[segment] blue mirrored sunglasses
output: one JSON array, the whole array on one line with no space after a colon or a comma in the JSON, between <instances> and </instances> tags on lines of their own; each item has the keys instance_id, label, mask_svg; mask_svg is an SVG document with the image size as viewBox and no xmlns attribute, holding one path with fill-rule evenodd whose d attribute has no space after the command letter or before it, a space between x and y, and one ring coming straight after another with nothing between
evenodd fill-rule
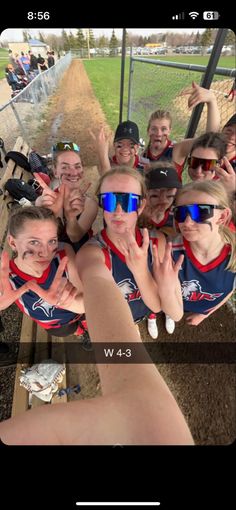
<instances>
[{"instance_id":1,"label":"blue mirrored sunglasses","mask_svg":"<svg viewBox=\"0 0 236 510\"><path fill-rule=\"evenodd\" d=\"M67 150L79 152L80 151L80 147L76 144L72 142L68 141L61 142L57 142L59 143L54 144L52 148L53 152L65 151Z\"/></svg>"},{"instance_id":2,"label":"blue mirrored sunglasses","mask_svg":"<svg viewBox=\"0 0 236 510\"><path fill-rule=\"evenodd\" d=\"M181 223L185 221L187 216L190 215L191 219L196 222L199 223L203 222L208 219L212 217L214 209L224 209L224 207L222 206L210 204L189 204L191 205L186 205L178 206L174 207L173 211L175 220L179 223Z\"/></svg>"},{"instance_id":3,"label":"blue mirrored sunglasses","mask_svg":"<svg viewBox=\"0 0 236 510\"><path fill-rule=\"evenodd\" d=\"M131 193L125 193L119 192L115 193L111 192L103 193L98 195L99 201L99 206L103 208L106 212L114 212L116 209L118 204L120 204L123 211L127 213L137 211L140 205L142 197L139 195Z\"/></svg>"}]
</instances>

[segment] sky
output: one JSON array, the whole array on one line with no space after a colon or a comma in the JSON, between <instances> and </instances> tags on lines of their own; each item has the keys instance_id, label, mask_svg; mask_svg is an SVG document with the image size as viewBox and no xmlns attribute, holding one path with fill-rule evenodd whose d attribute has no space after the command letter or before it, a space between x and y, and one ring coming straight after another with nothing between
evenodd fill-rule
<instances>
[{"instance_id":1,"label":"sky","mask_svg":"<svg viewBox=\"0 0 236 510\"><path fill-rule=\"evenodd\" d=\"M181 29L158 29L154 28L142 29L127 29L127 31L136 34L144 36L148 36L152 34L164 33L168 31L174 32L187 33L198 32L202 33L205 29ZM0 40L7 40L11 42L23 41L22 31L27 29L6 29L1 33ZM62 29L45 29L41 27L38 29L28 29L33 38L37 38L39 30L46 35L50 34L61 35ZM109 29L105 28L103 29L93 29L93 33L96 38L104 35L110 38L112 33L113 29ZM122 38L122 29L115 28L115 32L116 36L120 39ZM72 33L75 34L78 29L71 29ZM65 30L69 33L70 28Z\"/></svg>"}]
</instances>

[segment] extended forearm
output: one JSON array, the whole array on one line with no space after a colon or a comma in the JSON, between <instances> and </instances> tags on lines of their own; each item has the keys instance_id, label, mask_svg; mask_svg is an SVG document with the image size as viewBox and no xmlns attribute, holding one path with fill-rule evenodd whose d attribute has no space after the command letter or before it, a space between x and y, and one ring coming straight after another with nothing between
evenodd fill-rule
<instances>
[{"instance_id":1,"label":"extended forearm","mask_svg":"<svg viewBox=\"0 0 236 510\"><path fill-rule=\"evenodd\" d=\"M216 98L213 98L211 102L207 103L207 121L206 132L210 131L217 132L220 130L220 121L221 121L220 117L220 113L218 107Z\"/></svg>"},{"instance_id":2,"label":"extended forearm","mask_svg":"<svg viewBox=\"0 0 236 510\"><path fill-rule=\"evenodd\" d=\"M85 232L81 227L78 222L78 221L75 216L74 218L71 218L67 219L66 226L66 232L69 238L72 242L78 242L84 236Z\"/></svg>"},{"instance_id":3,"label":"extended forearm","mask_svg":"<svg viewBox=\"0 0 236 510\"><path fill-rule=\"evenodd\" d=\"M161 309L175 321L179 321L183 315L183 302L182 298L180 285L167 287L162 289L158 288L161 304Z\"/></svg>"},{"instance_id":4,"label":"extended forearm","mask_svg":"<svg viewBox=\"0 0 236 510\"><path fill-rule=\"evenodd\" d=\"M161 309L161 305L157 285L154 280L149 270L145 271L147 272L137 273L133 272L134 277L137 285L140 291L142 298L144 302L152 311L158 313Z\"/></svg>"}]
</instances>

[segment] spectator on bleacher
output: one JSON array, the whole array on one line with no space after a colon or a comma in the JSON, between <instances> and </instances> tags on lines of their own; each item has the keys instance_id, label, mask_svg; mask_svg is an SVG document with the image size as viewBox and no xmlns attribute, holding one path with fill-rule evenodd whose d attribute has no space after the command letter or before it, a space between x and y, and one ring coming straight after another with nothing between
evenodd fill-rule
<instances>
[{"instance_id":1,"label":"spectator on bleacher","mask_svg":"<svg viewBox=\"0 0 236 510\"><path fill-rule=\"evenodd\" d=\"M12 50L9 49L8 51L9 53L9 62L12 66L14 70L14 72L16 72L18 65L18 64L14 56L13 55Z\"/></svg>"},{"instance_id":2,"label":"spectator on bleacher","mask_svg":"<svg viewBox=\"0 0 236 510\"><path fill-rule=\"evenodd\" d=\"M55 63L55 60L52 52L47 52L48 58L47 56L48 68L52 67Z\"/></svg>"},{"instance_id":3,"label":"spectator on bleacher","mask_svg":"<svg viewBox=\"0 0 236 510\"><path fill-rule=\"evenodd\" d=\"M30 60L30 71L34 73L36 76L39 73L37 57L33 54L31 50L29 50L28 53Z\"/></svg>"},{"instance_id":4,"label":"spectator on bleacher","mask_svg":"<svg viewBox=\"0 0 236 510\"><path fill-rule=\"evenodd\" d=\"M24 54L24 52L21 52L21 57L19 59L21 62L24 69L26 75L28 75L30 68L30 60L29 56Z\"/></svg>"},{"instance_id":5,"label":"spectator on bleacher","mask_svg":"<svg viewBox=\"0 0 236 510\"><path fill-rule=\"evenodd\" d=\"M174 144L169 138L171 131L172 120L170 112L163 110L157 110L151 114L148 124L147 131L149 138L149 142L147 147L141 155L151 161L172 160L177 171L180 179L183 171L185 160L191 149L191 147L194 141L194 138L190 138ZM218 131L220 126L220 116L215 95L213 91L201 87L194 82L192 84L192 88L183 92L182 95L190 95L188 102L189 109L191 109L203 102L207 104L207 122L206 131Z\"/></svg>"},{"instance_id":6,"label":"spectator on bleacher","mask_svg":"<svg viewBox=\"0 0 236 510\"><path fill-rule=\"evenodd\" d=\"M97 203L91 198L85 195L91 183L83 182L84 171L79 153L80 149L76 143L64 141L54 145L53 150L53 160L54 174L55 178L59 180L59 187L53 190L48 187L44 182L37 178L37 173L34 177L39 181L43 188L43 193L36 201L36 205L48 207L53 211L55 215L61 219L63 226L59 236L59 240L69 242L76 252L91 236L92 232L91 227L96 217L98 209Z\"/></svg>"},{"instance_id":7,"label":"spectator on bleacher","mask_svg":"<svg viewBox=\"0 0 236 510\"><path fill-rule=\"evenodd\" d=\"M45 59L40 55L42 54L38 54L37 62L40 68L41 72L42 72L48 69L46 65Z\"/></svg>"},{"instance_id":8,"label":"spectator on bleacher","mask_svg":"<svg viewBox=\"0 0 236 510\"><path fill-rule=\"evenodd\" d=\"M15 60L17 64L17 68L16 70L17 74L22 76L25 75L26 75L23 65L21 61L18 53L15 53Z\"/></svg>"},{"instance_id":9,"label":"spectator on bleacher","mask_svg":"<svg viewBox=\"0 0 236 510\"><path fill-rule=\"evenodd\" d=\"M235 275L236 265L234 233L228 227L232 215L228 195L220 182L203 180L188 184L178 191L175 200L174 215L180 234L172 241L172 255L175 262L182 253L184 258L179 275L184 305L184 311L189 313L186 319L188 324L197 326L230 298L235 288Z\"/></svg>"},{"instance_id":10,"label":"spectator on bleacher","mask_svg":"<svg viewBox=\"0 0 236 510\"><path fill-rule=\"evenodd\" d=\"M6 73L6 78L8 83L14 92L14 91L23 89L25 85L24 84L19 78L15 72L12 65L10 64L9 63L5 69Z\"/></svg>"}]
</instances>

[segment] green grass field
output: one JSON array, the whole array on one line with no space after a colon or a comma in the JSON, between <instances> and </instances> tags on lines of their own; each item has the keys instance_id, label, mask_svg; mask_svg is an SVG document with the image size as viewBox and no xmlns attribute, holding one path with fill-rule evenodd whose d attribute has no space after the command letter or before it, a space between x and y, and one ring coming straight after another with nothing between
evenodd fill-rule
<instances>
[{"instance_id":1,"label":"green grass field","mask_svg":"<svg viewBox=\"0 0 236 510\"><path fill-rule=\"evenodd\" d=\"M187 54L179 55L173 55L169 56L168 54L164 56L151 56L147 58L152 58L160 60L176 62L184 63L186 64L205 65L205 67L208 63L210 55L204 55L206 56L198 55L185 55ZM233 56L222 56L219 61L217 67L234 68L235 68L235 57Z\"/></svg>"},{"instance_id":2,"label":"green grass field","mask_svg":"<svg viewBox=\"0 0 236 510\"><path fill-rule=\"evenodd\" d=\"M158 104L158 108L167 108L182 88L190 86L193 79L199 83L202 74L191 71L185 71L148 64L144 64L137 62L134 67L132 94L132 113L131 118L139 124L142 137L146 126L145 126L147 114L155 109L155 105ZM119 119L120 91L121 57L114 58L100 58L88 60L84 60L84 65L93 87L94 92L102 107L108 122L112 129L116 129ZM159 55L156 59L173 61L199 65L207 65L210 56L177 55L175 56L166 56L160 57ZM129 68L130 60L127 56L125 64L125 82L124 95L123 118L127 118L128 88ZM235 57L230 56L226 56L219 59L218 67L235 68ZM176 135L182 136L182 129L176 128ZM215 79L222 79L222 77L215 76ZM138 117L136 120L136 110Z\"/></svg>"},{"instance_id":3,"label":"green grass field","mask_svg":"<svg viewBox=\"0 0 236 510\"><path fill-rule=\"evenodd\" d=\"M115 129L119 121L120 90L121 58L107 58L100 58L88 60L84 60L84 65L87 73L92 85L95 94L106 116L107 121L111 128ZM125 84L124 107L123 117L125 118L127 114L128 81L129 65L129 59L126 59L125 70Z\"/></svg>"},{"instance_id":4,"label":"green grass field","mask_svg":"<svg viewBox=\"0 0 236 510\"><path fill-rule=\"evenodd\" d=\"M5 77L5 68L6 66L9 62L8 54L8 50L1 48L0 49L0 79L6 78Z\"/></svg>"}]
</instances>

